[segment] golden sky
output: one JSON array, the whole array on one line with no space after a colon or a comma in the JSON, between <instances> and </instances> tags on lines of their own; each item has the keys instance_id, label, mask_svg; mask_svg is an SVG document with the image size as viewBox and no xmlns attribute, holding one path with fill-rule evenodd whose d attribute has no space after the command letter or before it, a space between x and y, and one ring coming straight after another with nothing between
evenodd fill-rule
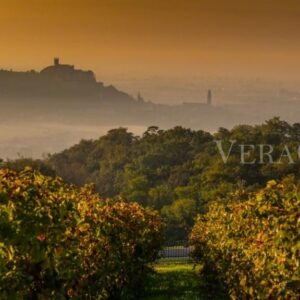
<instances>
[{"instance_id":1,"label":"golden sky","mask_svg":"<svg viewBox=\"0 0 300 300\"><path fill-rule=\"evenodd\" d=\"M0 0L0 67L24 70L33 68L38 69L50 64L54 56L60 56L64 62L74 64L85 69L94 69L99 76L110 73L141 74L189 75L206 73L287 78L298 79L300 75L300 0L294 0L132 0Z\"/></svg>"}]
</instances>

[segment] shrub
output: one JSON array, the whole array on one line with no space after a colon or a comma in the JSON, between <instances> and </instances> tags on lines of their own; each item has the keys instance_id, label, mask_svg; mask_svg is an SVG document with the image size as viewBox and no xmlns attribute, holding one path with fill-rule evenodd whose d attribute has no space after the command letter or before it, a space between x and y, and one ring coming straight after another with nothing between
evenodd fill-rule
<instances>
[{"instance_id":1,"label":"shrub","mask_svg":"<svg viewBox=\"0 0 300 300\"><path fill-rule=\"evenodd\" d=\"M18 173L0 168L0 299L64 299L68 298L81 299L116 299L127 293L132 292L132 286L142 277L148 262L154 261L160 246L160 221L157 214L136 204L129 204L121 202L110 203L102 200L94 193L90 187L85 187L79 190L72 186L66 184L59 178L52 179L41 175L28 169Z\"/></svg>"},{"instance_id":2,"label":"shrub","mask_svg":"<svg viewBox=\"0 0 300 300\"><path fill-rule=\"evenodd\" d=\"M232 299L300 299L300 196L296 185L291 177L279 183L271 180L266 187L255 194L251 194L247 200L225 205L218 203L212 205L207 215L199 216L190 238L195 248L194 253L196 258L203 261L219 275L227 285Z\"/></svg>"}]
</instances>

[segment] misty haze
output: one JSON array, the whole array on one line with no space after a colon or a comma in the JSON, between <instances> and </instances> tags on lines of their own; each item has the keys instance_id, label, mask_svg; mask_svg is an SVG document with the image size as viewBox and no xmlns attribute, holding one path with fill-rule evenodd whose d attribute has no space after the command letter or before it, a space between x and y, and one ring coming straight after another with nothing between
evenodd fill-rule
<instances>
[{"instance_id":1,"label":"misty haze","mask_svg":"<svg viewBox=\"0 0 300 300\"><path fill-rule=\"evenodd\" d=\"M12 70L0 70L0 100L1 106L0 115L1 119L0 138L0 157L6 158L27 157L39 157L60 151L78 142L82 139L95 139L104 134L110 129L124 126L137 135L141 135L148 127L154 125L164 129L170 128L179 124L186 127L214 132L220 127L230 128L238 124L258 124L277 115L290 122L296 122L300 112L300 96L296 84L285 82L275 82L256 79L235 79L207 77L180 80L180 78L167 79L156 77L143 80L139 79L130 79L119 81L118 86L126 88L130 91L117 89L112 85L105 85L97 79L93 71L86 71L77 69L72 65L62 64L57 57L52 64L39 71L20 72Z\"/></svg>"}]
</instances>

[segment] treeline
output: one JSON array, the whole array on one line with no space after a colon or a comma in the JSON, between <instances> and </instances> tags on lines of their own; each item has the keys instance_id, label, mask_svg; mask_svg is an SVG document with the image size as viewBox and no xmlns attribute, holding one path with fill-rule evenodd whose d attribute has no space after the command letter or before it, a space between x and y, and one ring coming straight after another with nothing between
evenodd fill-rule
<instances>
[{"instance_id":1,"label":"treeline","mask_svg":"<svg viewBox=\"0 0 300 300\"><path fill-rule=\"evenodd\" d=\"M250 164L241 164L241 157L240 144L251 145L273 145L273 160L277 161L281 156L286 145L295 157L297 155L300 138L300 124L290 124L277 118L273 118L261 125L254 126L244 125L235 126L231 131L221 127L218 132L214 134L177 127L167 130L162 130L156 127L150 127L141 137L137 137L123 128L111 130L104 136L96 140L85 140L67 150L51 156L44 160L36 161L23 159L3 163L10 168L20 170L28 164L45 174L52 176L58 175L68 182L81 186L88 183L93 183L97 192L104 198L121 196L129 201L136 202L159 211L167 224L166 231L166 236L171 239L183 239L187 237L194 223L194 219L198 213L206 212L210 203L216 201L225 202L228 194L239 189L254 191L266 184L270 179L280 179L290 174L299 177L300 167L299 158L293 157L295 161L292 165L285 156L280 163ZM227 155L232 140L236 141L225 164L215 141L222 141L223 150ZM260 152L256 149L247 159L260 161Z\"/></svg>"},{"instance_id":2,"label":"treeline","mask_svg":"<svg viewBox=\"0 0 300 300\"><path fill-rule=\"evenodd\" d=\"M59 178L46 177L28 168L19 173L5 169L0 169L0 299L137 299L139 290L143 285L143 280L147 271L148 263L154 261L157 257L161 242L161 224L158 214L137 204L127 204L121 201L104 201L88 186L78 189L73 186L66 184Z\"/></svg>"}]
</instances>

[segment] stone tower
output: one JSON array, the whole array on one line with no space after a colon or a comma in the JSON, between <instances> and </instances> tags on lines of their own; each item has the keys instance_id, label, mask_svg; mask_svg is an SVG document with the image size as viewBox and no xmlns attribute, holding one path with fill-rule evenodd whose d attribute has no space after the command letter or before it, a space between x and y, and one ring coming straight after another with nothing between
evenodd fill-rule
<instances>
[{"instance_id":1,"label":"stone tower","mask_svg":"<svg viewBox=\"0 0 300 300\"><path fill-rule=\"evenodd\" d=\"M59 60L60 59L56 57L55 59L54 57L54 66L58 66L60 64Z\"/></svg>"},{"instance_id":2,"label":"stone tower","mask_svg":"<svg viewBox=\"0 0 300 300\"><path fill-rule=\"evenodd\" d=\"M212 91L210 90L208 90L207 101L207 105L211 106L212 104Z\"/></svg>"}]
</instances>

